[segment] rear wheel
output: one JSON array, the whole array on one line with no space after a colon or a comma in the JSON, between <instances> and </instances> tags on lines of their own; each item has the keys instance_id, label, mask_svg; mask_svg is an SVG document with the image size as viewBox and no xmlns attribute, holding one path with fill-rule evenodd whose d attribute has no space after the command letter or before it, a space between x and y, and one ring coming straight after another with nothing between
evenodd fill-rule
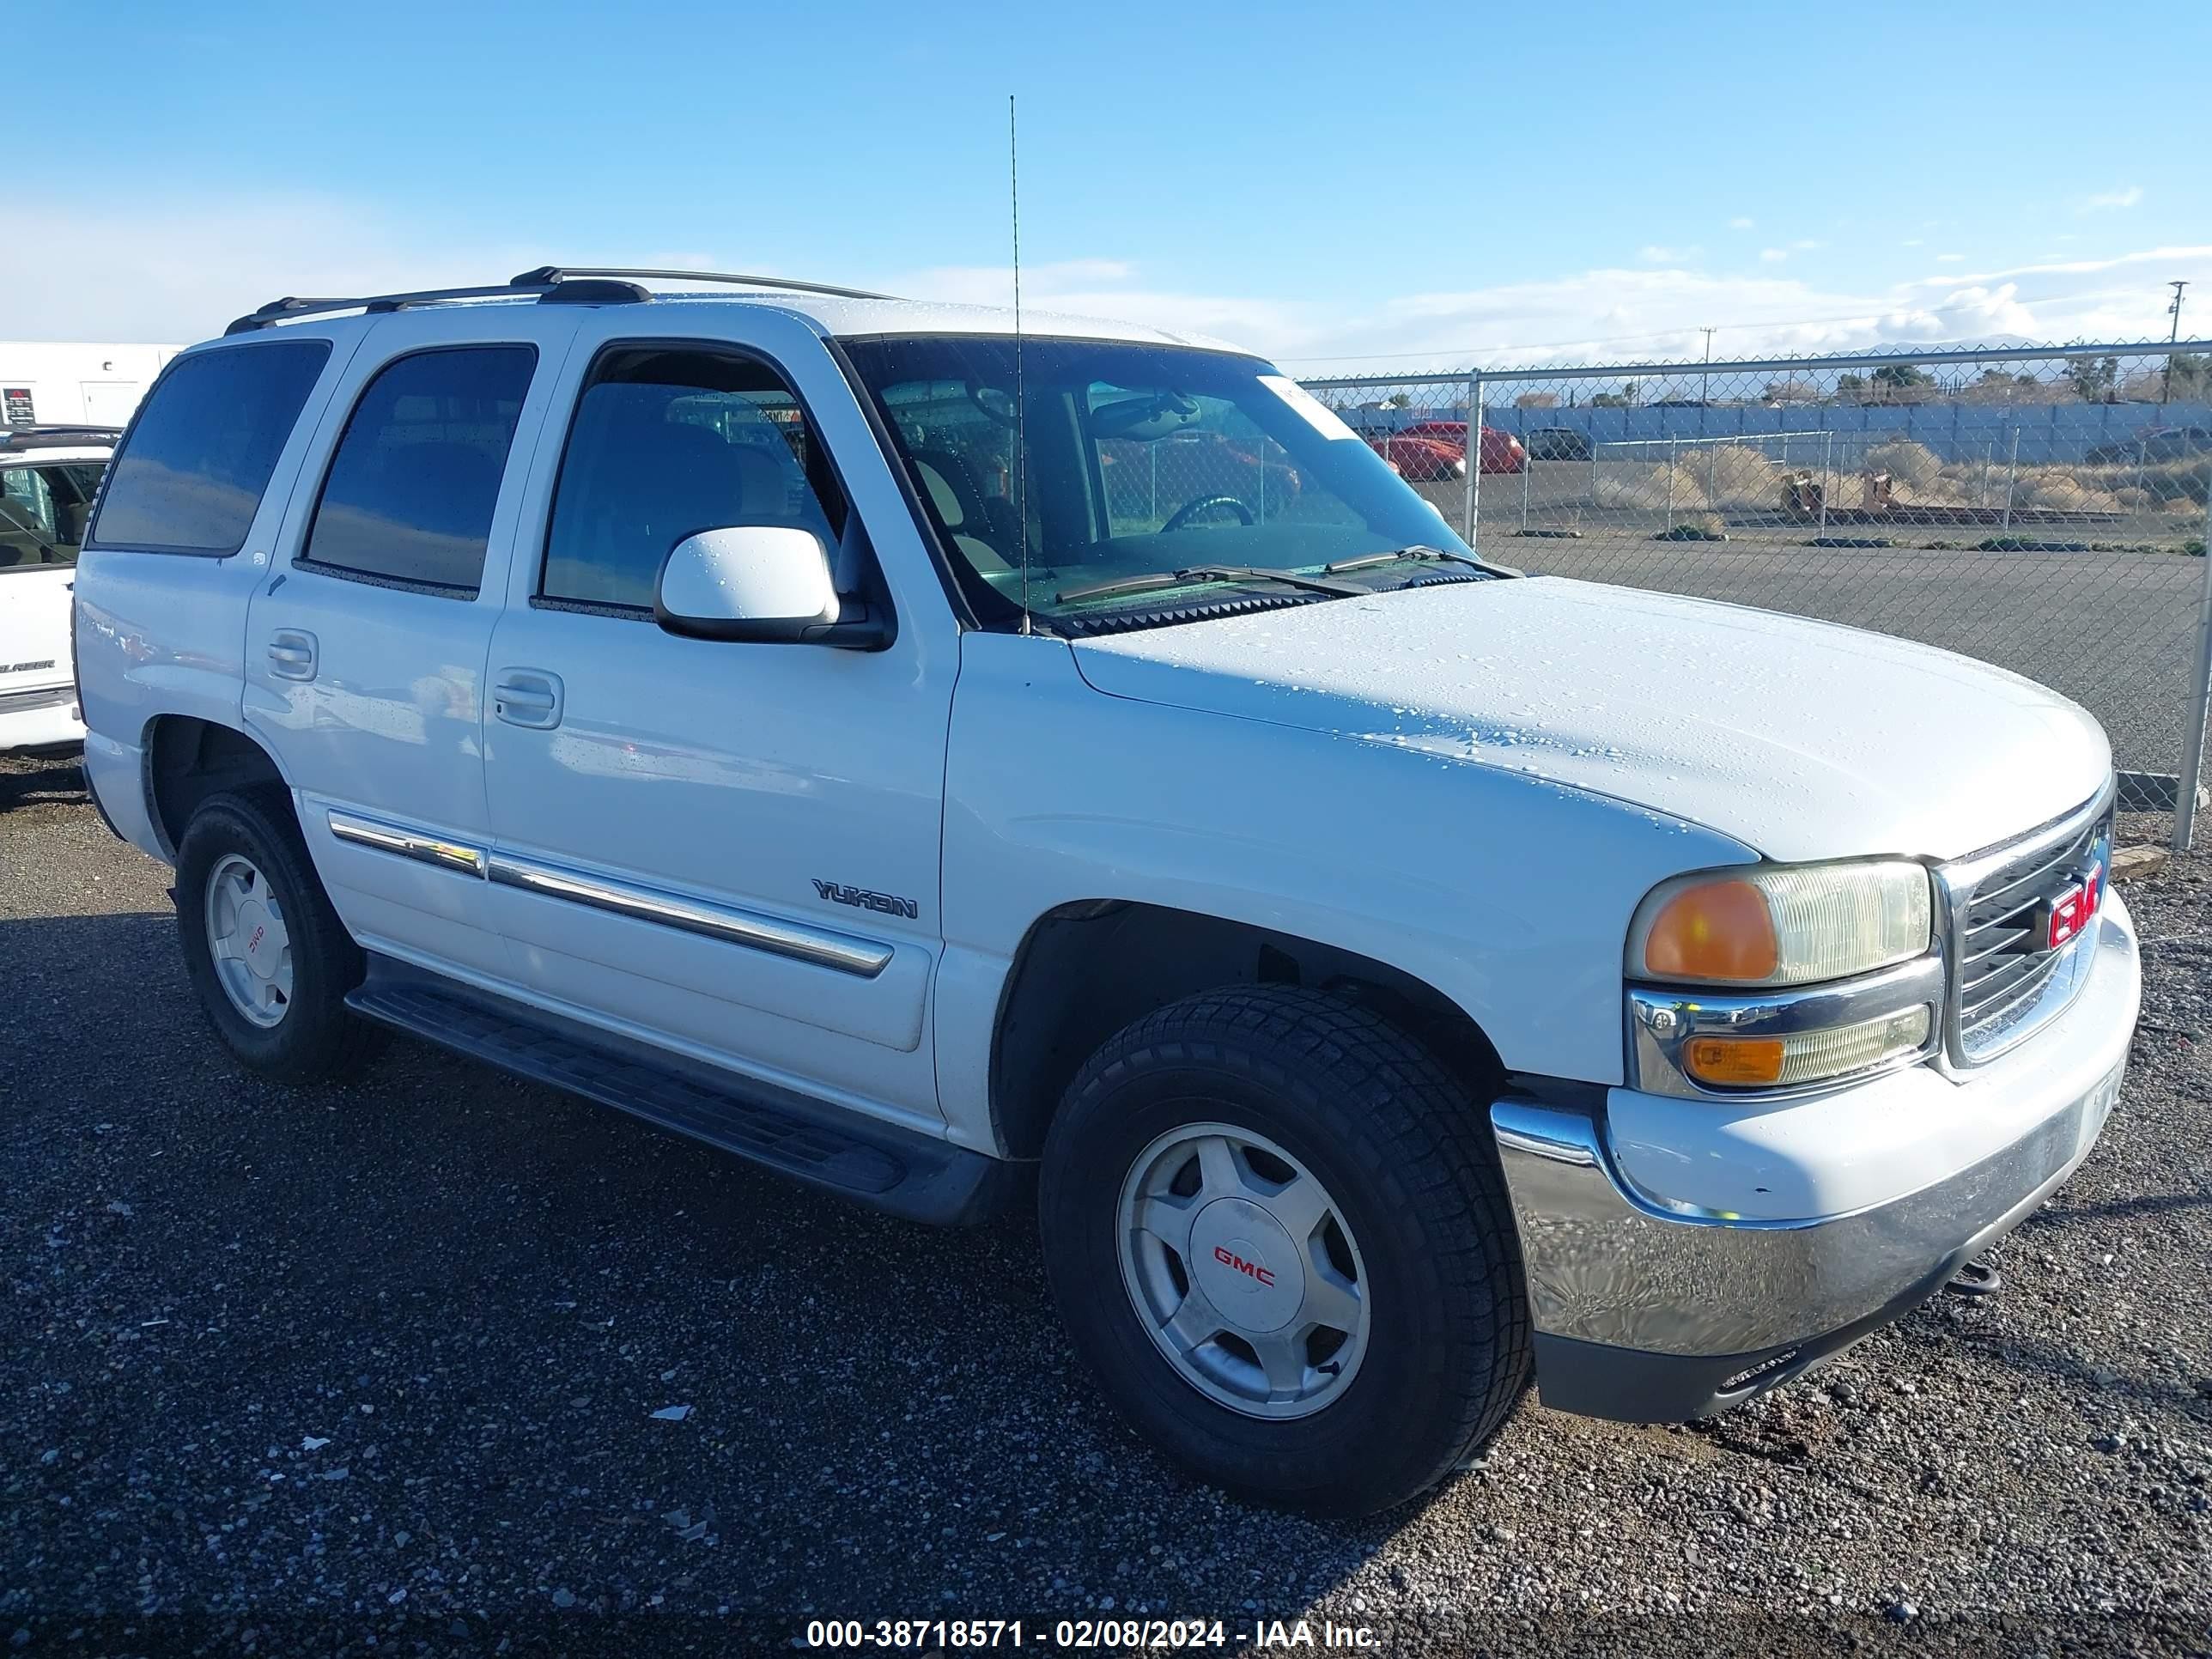
<instances>
[{"instance_id":1,"label":"rear wheel","mask_svg":"<svg viewBox=\"0 0 2212 1659\"><path fill-rule=\"evenodd\" d=\"M195 811L179 849L177 895L180 939L188 973L206 1017L234 1054L257 1071L299 1081L340 1073L359 1063L377 1041L377 1029L353 1018L343 998L363 977L365 957L339 921L316 876L287 802L279 791L259 790L212 796Z\"/></svg>"},{"instance_id":2,"label":"rear wheel","mask_svg":"<svg viewBox=\"0 0 2212 1659\"><path fill-rule=\"evenodd\" d=\"M1149 1016L1109 1040L1073 1083L1045 1146L1040 1196L1048 1273L1071 1334L1114 1404L1146 1437L1206 1479L1244 1495L1324 1514L1364 1514L1412 1498L1460 1465L1503 1421L1528 1381L1529 1338L1516 1242L1486 1112L1412 1037L1370 1012L1322 993L1278 988L1237 988L1197 996Z\"/></svg>"}]
</instances>

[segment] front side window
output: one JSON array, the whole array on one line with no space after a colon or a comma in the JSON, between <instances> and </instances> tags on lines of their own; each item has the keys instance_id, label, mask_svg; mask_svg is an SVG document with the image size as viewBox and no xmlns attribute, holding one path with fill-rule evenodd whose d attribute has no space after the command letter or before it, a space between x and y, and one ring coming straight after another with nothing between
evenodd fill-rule
<instances>
[{"instance_id":1,"label":"front side window","mask_svg":"<svg viewBox=\"0 0 2212 1659\"><path fill-rule=\"evenodd\" d=\"M547 599L649 611L661 566L677 543L703 530L759 526L804 527L834 549L844 527L846 506L826 457L795 396L774 369L755 359L687 348L619 347L602 357L580 397L562 461L549 531L541 592Z\"/></svg>"},{"instance_id":2,"label":"front side window","mask_svg":"<svg viewBox=\"0 0 2212 1659\"><path fill-rule=\"evenodd\" d=\"M90 537L93 545L227 557L241 549L282 450L331 353L329 341L309 338L220 347L179 358L150 392L117 457Z\"/></svg>"},{"instance_id":3,"label":"front side window","mask_svg":"<svg viewBox=\"0 0 2212 1659\"><path fill-rule=\"evenodd\" d=\"M301 557L306 563L378 579L469 595L478 590L501 482L536 361L535 349L524 344L433 349L399 359L382 368L362 393L333 457Z\"/></svg>"},{"instance_id":4,"label":"front side window","mask_svg":"<svg viewBox=\"0 0 2212 1659\"><path fill-rule=\"evenodd\" d=\"M1409 580L1413 564L1382 558L1409 550L1472 560L1463 542L1358 436L1304 391L1258 361L1219 352L1127 343L1024 339L1018 373L1024 398L1018 468L1015 343L1010 337L951 336L857 339L845 343L981 619L1001 626L1018 617L1024 586L1032 616L1077 628L1137 624L1146 611L1189 617L1192 605L1240 588L1310 597ZM1200 566L1262 574L1164 580ZM1327 574L1346 562L1357 563L1357 576Z\"/></svg>"},{"instance_id":5,"label":"front side window","mask_svg":"<svg viewBox=\"0 0 2212 1659\"><path fill-rule=\"evenodd\" d=\"M0 572L75 564L97 495L104 465L95 461L0 468Z\"/></svg>"}]
</instances>

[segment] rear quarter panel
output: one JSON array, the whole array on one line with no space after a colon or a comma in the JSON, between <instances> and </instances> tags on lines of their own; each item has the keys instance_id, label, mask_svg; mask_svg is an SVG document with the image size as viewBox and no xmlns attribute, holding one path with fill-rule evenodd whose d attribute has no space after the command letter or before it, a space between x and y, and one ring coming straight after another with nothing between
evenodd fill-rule
<instances>
[{"instance_id":1,"label":"rear quarter panel","mask_svg":"<svg viewBox=\"0 0 2212 1659\"><path fill-rule=\"evenodd\" d=\"M299 331L333 340L332 350L281 453L240 551L225 557L87 548L76 566L74 640L85 726L85 769L103 807L125 838L155 857L173 862L174 855L150 809L144 759L150 727L162 715L186 715L240 730L246 616L252 591L266 573L275 532L299 477L317 421L364 330L358 319ZM218 342L194 350L225 349Z\"/></svg>"}]
</instances>

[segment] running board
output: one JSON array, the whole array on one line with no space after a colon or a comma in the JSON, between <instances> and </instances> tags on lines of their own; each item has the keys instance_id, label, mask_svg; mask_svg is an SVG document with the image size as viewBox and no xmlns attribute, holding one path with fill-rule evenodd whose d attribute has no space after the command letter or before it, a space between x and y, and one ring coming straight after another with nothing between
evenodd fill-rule
<instances>
[{"instance_id":1,"label":"running board","mask_svg":"<svg viewBox=\"0 0 2212 1659\"><path fill-rule=\"evenodd\" d=\"M1016 1165L891 1126L856 1120L783 1091L633 1041L582 1027L380 956L371 956L368 978L346 999L354 1012L524 1078L607 1104L805 1182L894 1214L942 1225L981 1220L1001 1208L1018 1178Z\"/></svg>"}]
</instances>

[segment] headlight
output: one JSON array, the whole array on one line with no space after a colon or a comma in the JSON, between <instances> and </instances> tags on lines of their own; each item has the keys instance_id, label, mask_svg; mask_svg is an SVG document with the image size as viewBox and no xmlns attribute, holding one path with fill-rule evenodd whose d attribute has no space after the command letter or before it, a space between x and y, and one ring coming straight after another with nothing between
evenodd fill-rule
<instances>
[{"instance_id":1,"label":"headlight","mask_svg":"<svg viewBox=\"0 0 2212 1659\"><path fill-rule=\"evenodd\" d=\"M1752 866L1677 878L1653 890L1638 908L1627 939L1626 971L1631 979L1666 983L1773 987L1844 979L1911 959L1929 951L1933 908L1929 872L1923 866L1899 860L1790 866Z\"/></svg>"}]
</instances>

